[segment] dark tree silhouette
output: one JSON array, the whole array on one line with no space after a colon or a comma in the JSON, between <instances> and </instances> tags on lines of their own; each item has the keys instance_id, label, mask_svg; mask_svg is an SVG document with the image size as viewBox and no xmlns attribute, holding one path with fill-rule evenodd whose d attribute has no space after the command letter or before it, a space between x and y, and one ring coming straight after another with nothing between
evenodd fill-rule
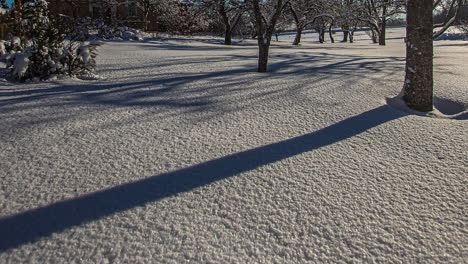
<instances>
[{"instance_id":1,"label":"dark tree silhouette","mask_svg":"<svg viewBox=\"0 0 468 264\"><path fill-rule=\"evenodd\" d=\"M275 31L275 27L282 12L285 7L289 2L289 0L278 0L265 2L260 0L250 0L255 18L256 33L259 49L258 72L266 72L267 70L269 51L272 36Z\"/></svg>"}]
</instances>

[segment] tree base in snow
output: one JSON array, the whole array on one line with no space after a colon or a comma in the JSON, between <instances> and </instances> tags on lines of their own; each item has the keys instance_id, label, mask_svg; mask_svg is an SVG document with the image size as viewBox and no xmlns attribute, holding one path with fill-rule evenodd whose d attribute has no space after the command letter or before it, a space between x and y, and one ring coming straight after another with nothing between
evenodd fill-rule
<instances>
[{"instance_id":1,"label":"tree base in snow","mask_svg":"<svg viewBox=\"0 0 468 264\"><path fill-rule=\"evenodd\" d=\"M468 120L468 106L462 103L447 99L443 98L434 98L434 103L433 110L428 112L424 112L415 110L407 106L403 99L401 95L391 98L386 98L386 103L391 107L397 110L413 115L428 117L439 118L451 119L458 120Z\"/></svg>"}]
</instances>

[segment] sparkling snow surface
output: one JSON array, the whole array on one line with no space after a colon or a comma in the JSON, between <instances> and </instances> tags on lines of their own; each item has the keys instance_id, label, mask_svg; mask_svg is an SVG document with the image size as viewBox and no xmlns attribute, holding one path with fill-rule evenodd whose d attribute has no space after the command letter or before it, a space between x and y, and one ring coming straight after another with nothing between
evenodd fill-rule
<instances>
[{"instance_id":1,"label":"sparkling snow surface","mask_svg":"<svg viewBox=\"0 0 468 264\"><path fill-rule=\"evenodd\" d=\"M207 37L155 39L144 42L114 41L100 47L99 68L100 80L84 81L71 79L37 83L15 84L0 80L0 263L393 263L464 263L467 259L467 231L468 121L424 117L406 114L386 105L386 99L400 93L404 77L404 46L402 29L390 29L388 47L372 45L365 34L356 37L356 43L317 44L315 34L305 34L303 46L292 47L287 36L274 43L271 53L268 74L256 73L256 42L251 40L237 41L235 46L223 46L220 38ZM458 41L437 41L435 51L435 94L443 100L455 101L465 109L468 102L467 43Z\"/></svg>"}]
</instances>

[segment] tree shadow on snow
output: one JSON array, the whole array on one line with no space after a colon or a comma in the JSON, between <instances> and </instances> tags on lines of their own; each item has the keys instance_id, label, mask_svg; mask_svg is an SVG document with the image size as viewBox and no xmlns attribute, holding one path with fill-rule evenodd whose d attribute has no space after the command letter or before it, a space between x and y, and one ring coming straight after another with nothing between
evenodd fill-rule
<instances>
[{"instance_id":1,"label":"tree shadow on snow","mask_svg":"<svg viewBox=\"0 0 468 264\"><path fill-rule=\"evenodd\" d=\"M404 116L404 114L394 110L385 105L316 131L297 137L237 153L209 161L190 167L171 172L153 176L145 179L111 188L72 199L66 200L0 219L0 252L15 248L47 237L55 233L101 219L108 216L192 190L257 168L261 166L277 162L290 157L315 150L347 139L362 133L369 129Z\"/></svg>"},{"instance_id":2,"label":"tree shadow on snow","mask_svg":"<svg viewBox=\"0 0 468 264\"><path fill-rule=\"evenodd\" d=\"M210 104L209 96L200 96L195 94L201 90L197 89L186 91L180 91L177 89L197 81L211 79L221 79L227 76L234 75L241 75L252 71L245 69L235 69L221 72L209 72L195 73L178 76L167 76L129 82L119 83L102 82L81 84L65 85L60 85L49 88L36 88L24 90L0 90L0 108L4 113L17 111L20 108L24 110L26 106L15 107L14 104L28 102L39 102L40 99L49 99L53 97L59 97L68 96L66 100L60 100L54 103L37 104L32 107L60 107L81 104L85 104L108 105L120 107L136 106L145 107L158 106L176 108L189 108L206 106ZM240 85L241 81L235 84Z\"/></svg>"},{"instance_id":3,"label":"tree shadow on snow","mask_svg":"<svg viewBox=\"0 0 468 264\"><path fill-rule=\"evenodd\" d=\"M242 107L254 107L257 102L279 96L289 96L307 90L320 89L328 83L333 85L335 78L346 81L345 85L340 84L342 89L349 90L349 83L358 82L363 79L371 79L377 86L383 81L382 76L386 79L394 79L392 76L402 71L404 66L402 58L386 58L366 56L335 55L324 53L298 52L294 54L282 54L272 55L270 59L269 73L256 73L256 55L216 56L209 61L237 61L241 63L235 67L217 68L212 71L208 68L203 71L193 70L182 74L170 72L153 74L149 79L147 75L139 77L139 69L154 68L155 64L135 66L136 72L121 70L127 74L122 80L105 80L70 83L57 82L45 87L25 86L29 89L8 89L18 85L8 83L7 87L0 88L0 108L1 116L10 116L8 126L14 129L0 129L4 138L19 134L18 128L22 129L47 123L52 120L57 124L75 117L85 117L106 107L121 108L129 107L149 110L129 119L123 119L114 125L121 125L151 119L152 113L156 111L161 119L184 114L189 120L192 116L197 120L207 120L239 109L229 98L237 97L247 99L242 101ZM43 117L39 115L33 122L23 116L17 119L12 117L16 112L48 108L59 109ZM185 58L176 58L157 66L183 65ZM88 108L91 112L77 112L73 110L75 106L107 106L103 108ZM206 61L206 57L191 61L195 66ZM267 89L257 89L259 83L266 85ZM283 85L290 80L294 80L293 84ZM109 127L113 124L106 124L102 127ZM145 70L140 74L146 74Z\"/></svg>"},{"instance_id":4,"label":"tree shadow on snow","mask_svg":"<svg viewBox=\"0 0 468 264\"><path fill-rule=\"evenodd\" d=\"M448 43L440 44L436 42L435 46L436 48L439 47L464 47L468 46L468 42L467 44L466 41L465 42L455 43Z\"/></svg>"},{"instance_id":5,"label":"tree shadow on snow","mask_svg":"<svg viewBox=\"0 0 468 264\"><path fill-rule=\"evenodd\" d=\"M78 97L73 102L79 101L100 104L111 104L123 106L136 106L140 104L133 100L137 98L156 96L173 92L178 88L200 81L213 81L213 86L217 88L228 82L230 86L237 85L251 84L261 79L286 78L292 77L296 78L301 75L317 74L330 76L338 76L342 78L373 78L371 73L384 73L389 76L399 73L404 67L404 58L392 57L383 58L377 57L347 56L336 56L325 53L301 53L297 54L270 55L269 74L256 74L256 55L236 55L213 58L210 62L227 61L239 61L252 62L253 67L249 67L209 72L197 72L174 76L155 73L151 78L142 80L135 75L127 76L138 81L109 82L103 81L80 84L59 84L50 88L17 89L12 91L7 89L0 89L0 107L15 103L46 98L54 96L73 95ZM174 64L183 65L183 62L173 61L159 65L136 66L132 69L139 69L170 66ZM155 100L154 104L147 102L141 105L157 105L161 102ZM206 63L206 58L198 61L191 64ZM103 96L120 95L117 97L105 97ZM205 104L200 101L193 105ZM205 88L207 92L210 87ZM246 74L250 74L247 79ZM127 70L123 67L122 71ZM4 99L1 97L9 97Z\"/></svg>"},{"instance_id":6,"label":"tree shadow on snow","mask_svg":"<svg viewBox=\"0 0 468 264\"><path fill-rule=\"evenodd\" d=\"M202 38L200 37L188 38L170 37L168 38L162 38L148 39L143 43L148 44L153 44L151 45L146 45L143 47L144 49L167 50L183 50L202 51L225 50L230 50L235 49L239 47L244 47L257 48L256 44L248 39L233 38L231 46L224 44L224 39L218 38ZM192 44L197 43L197 46Z\"/></svg>"}]
</instances>

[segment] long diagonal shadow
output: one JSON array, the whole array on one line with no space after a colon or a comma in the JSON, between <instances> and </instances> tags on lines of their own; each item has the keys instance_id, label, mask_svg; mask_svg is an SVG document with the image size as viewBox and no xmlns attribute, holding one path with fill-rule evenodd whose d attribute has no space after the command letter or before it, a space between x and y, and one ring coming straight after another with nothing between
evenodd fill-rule
<instances>
[{"instance_id":1,"label":"long diagonal shadow","mask_svg":"<svg viewBox=\"0 0 468 264\"><path fill-rule=\"evenodd\" d=\"M34 242L49 235L120 212L197 188L244 172L306 152L311 151L350 138L376 126L403 116L404 114L393 110L387 106L382 106L347 119L317 131L297 137L230 155L176 171L150 177L145 179L67 200L0 219L0 252Z\"/></svg>"}]
</instances>

